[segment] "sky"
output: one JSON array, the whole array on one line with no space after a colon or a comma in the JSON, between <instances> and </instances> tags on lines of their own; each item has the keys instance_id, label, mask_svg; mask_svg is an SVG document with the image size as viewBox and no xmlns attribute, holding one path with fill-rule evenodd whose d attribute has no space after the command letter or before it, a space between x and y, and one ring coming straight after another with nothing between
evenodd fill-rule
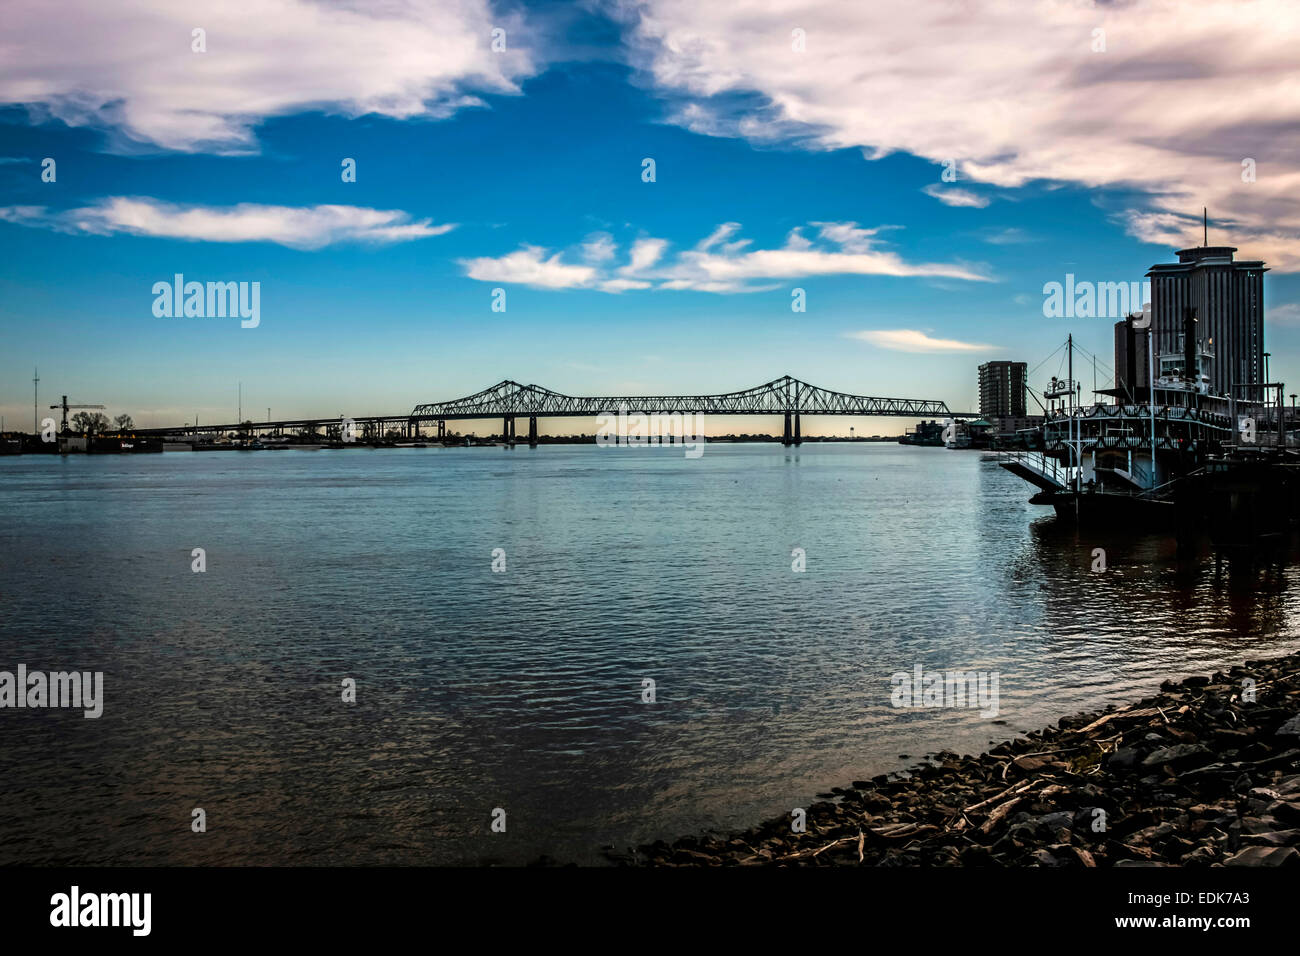
<instances>
[{"instance_id":1,"label":"sky","mask_svg":"<svg viewBox=\"0 0 1300 956\"><path fill-rule=\"evenodd\" d=\"M1110 384L1115 317L1045 317L1047 282L1140 282L1149 267L1201 242L1202 206L1209 207L1209 239L1266 262L1265 307L1272 376L1300 385L1300 10L1294 2L879 2L632 0L575 4L455 2L318 3L296 0L211 4L150 0L121 2L8 0L0 30L0 411L8 428L31 428L33 367L39 367L41 402L95 402L144 426L235 420L240 399L246 419L403 413L417 404L458 398L507 378L577 395L706 393L744 389L788 374L826 388L866 395L945 400L954 411L977 409L976 367L985 360L1026 360L1039 389L1060 369L1057 347L1073 332L1084 389ZM260 283L257 327L231 317L156 315L154 285L183 281ZM899 433L912 421L829 419L805 422L804 433ZM780 428L768 420L710 421L709 433ZM543 432L592 431L593 422L543 421Z\"/></svg>"}]
</instances>

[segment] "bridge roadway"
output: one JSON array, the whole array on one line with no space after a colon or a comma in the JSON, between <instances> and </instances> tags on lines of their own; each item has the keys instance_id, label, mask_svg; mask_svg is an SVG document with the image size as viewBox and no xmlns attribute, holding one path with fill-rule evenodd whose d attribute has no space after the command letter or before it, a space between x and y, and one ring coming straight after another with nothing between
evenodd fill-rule
<instances>
[{"instance_id":1,"label":"bridge roadway","mask_svg":"<svg viewBox=\"0 0 1300 956\"><path fill-rule=\"evenodd\" d=\"M508 379L472 395L450 401L417 405L408 415L344 416L355 424L362 441L380 437L394 427L406 437L419 437L421 424L436 423L436 438L445 438L445 422L451 420L502 418L504 437L515 438L515 417L529 418L529 444L536 444L538 417L585 417L623 412L630 414L784 415L786 444L800 441L801 414L960 419L977 417L976 413L951 411L943 401L863 396L832 391L786 376L746 390L719 394L663 396L567 396L536 385L521 385ZM246 423L244 432L281 434L286 430L310 429L338 435L342 422L338 419L315 418ZM138 429L139 434L194 435L241 431L240 423Z\"/></svg>"}]
</instances>

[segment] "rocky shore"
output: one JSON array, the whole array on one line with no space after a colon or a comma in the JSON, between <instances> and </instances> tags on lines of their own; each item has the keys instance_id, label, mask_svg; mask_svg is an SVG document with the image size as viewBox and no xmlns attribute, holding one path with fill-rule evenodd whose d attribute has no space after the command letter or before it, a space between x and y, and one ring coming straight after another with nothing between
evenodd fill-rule
<instances>
[{"instance_id":1,"label":"rocky shore","mask_svg":"<svg viewBox=\"0 0 1300 956\"><path fill-rule=\"evenodd\" d=\"M1106 867L1111 866L1300 866L1300 653L1162 685L1160 694L1125 707L1061 719L1058 725L1003 744L976 758L943 751L907 771L832 788L834 799L806 806L806 830L794 832L795 813L727 837L683 838L671 844L660 841L615 859L622 864L662 866L792 865Z\"/></svg>"}]
</instances>

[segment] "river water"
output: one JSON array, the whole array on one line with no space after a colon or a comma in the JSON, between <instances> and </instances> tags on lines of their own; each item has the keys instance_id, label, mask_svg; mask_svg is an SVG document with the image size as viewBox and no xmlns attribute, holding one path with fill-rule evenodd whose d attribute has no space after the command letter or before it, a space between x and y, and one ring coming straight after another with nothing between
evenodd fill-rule
<instances>
[{"instance_id":1,"label":"river water","mask_svg":"<svg viewBox=\"0 0 1300 956\"><path fill-rule=\"evenodd\" d=\"M103 671L104 711L97 720L72 710L0 709L0 864L521 864L540 856L599 863L601 848L747 826L812 802L825 788L901 768L940 748L968 754L1071 713L1151 694L1162 680L1300 648L1296 569L1216 570L1211 557L1178 560L1171 542L1073 533L1027 502L1032 489L978 452L861 444L710 444L698 460L672 448L568 446L0 458L0 669ZM917 667L997 673L999 710L891 707L891 675ZM356 703L343 702L343 680L356 681ZM205 811L207 832L192 832L194 809ZM505 832L490 831L495 809L505 810ZM205 549L206 571L194 572L194 548Z\"/></svg>"}]
</instances>

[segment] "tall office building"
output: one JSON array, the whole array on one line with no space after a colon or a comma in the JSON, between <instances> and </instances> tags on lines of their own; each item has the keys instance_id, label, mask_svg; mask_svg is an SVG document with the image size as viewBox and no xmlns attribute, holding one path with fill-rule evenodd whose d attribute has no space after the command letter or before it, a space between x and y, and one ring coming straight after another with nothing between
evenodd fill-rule
<instances>
[{"instance_id":1,"label":"tall office building","mask_svg":"<svg viewBox=\"0 0 1300 956\"><path fill-rule=\"evenodd\" d=\"M1027 362L995 361L979 365L979 387L980 415L985 418L1022 418L1026 416L1026 396Z\"/></svg>"},{"instance_id":2,"label":"tall office building","mask_svg":"<svg viewBox=\"0 0 1300 956\"><path fill-rule=\"evenodd\" d=\"M1178 251L1179 262L1153 265L1147 274L1151 289L1152 326L1155 331L1154 349L1157 355L1174 356L1183 352L1184 309L1193 309L1197 318L1197 336L1201 346L1214 355L1208 371L1212 394L1228 394L1232 385L1264 382L1264 328L1263 273L1267 271L1262 260L1233 261L1236 248L1203 246ZM1170 362L1182 367L1183 361L1173 357Z\"/></svg>"}]
</instances>

